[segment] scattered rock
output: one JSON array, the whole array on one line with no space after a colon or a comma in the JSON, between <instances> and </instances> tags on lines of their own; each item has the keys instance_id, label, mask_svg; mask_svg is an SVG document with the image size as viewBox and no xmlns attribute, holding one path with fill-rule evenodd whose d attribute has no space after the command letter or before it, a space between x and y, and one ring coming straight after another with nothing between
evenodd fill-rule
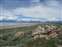
<instances>
[{"instance_id":1,"label":"scattered rock","mask_svg":"<svg viewBox=\"0 0 62 47\"><path fill-rule=\"evenodd\" d=\"M23 36L25 33L22 31L23 32L19 31L21 32L16 32L15 36L18 37Z\"/></svg>"},{"instance_id":2,"label":"scattered rock","mask_svg":"<svg viewBox=\"0 0 62 47\"><path fill-rule=\"evenodd\" d=\"M57 47L62 47L62 45L58 45Z\"/></svg>"}]
</instances>

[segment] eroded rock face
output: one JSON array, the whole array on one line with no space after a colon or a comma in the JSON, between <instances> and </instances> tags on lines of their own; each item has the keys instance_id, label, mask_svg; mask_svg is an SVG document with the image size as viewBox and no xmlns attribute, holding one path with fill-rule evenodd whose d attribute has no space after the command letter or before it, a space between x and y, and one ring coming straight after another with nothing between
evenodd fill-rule
<instances>
[{"instance_id":1,"label":"eroded rock face","mask_svg":"<svg viewBox=\"0 0 62 47\"><path fill-rule=\"evenodd\" d=\"M32 31L32 35L34 39L40 38L51 39L49 38L54 38L58 36L58 32L60 32L60 30L55 28L57 27L55 26L46 26L49 28L45 29L44 27L38 26L37 28Z\"/></svg>"},{"instance_id":2,"label":"eroded rock face","mask_svg":"<svg viewBox=\"0 0 62 47\"><path fill-rule=\"evenodd\" d=\"M50 38L54 38L57 37L58 34L55 32L53 32L47 36Z\"/></svg>"},{"instance_id":3,"label":"eroded rock face","mask_svg":"<svg viewBox=\"0 0 62 47\"><path fill-rule=\"evenodd\" d=\"M32 31L32 35L34 40L38 38L42 38L47 37L47 35L43 35L43 33L47 33L45 32L45 28L40 26L39 26L34 30Z\"/></svg>"},{"instance_id":4,"label":"eroded rock face","mask_svg":"<svg viewBox=\"0 0 62 47\"><path fill-rule=\"evenodd\" d=\"M32 31L32 35L38 34L45 33L45 28L40 26L37 27L37 28Z\"/></svg>"}]
</instances>

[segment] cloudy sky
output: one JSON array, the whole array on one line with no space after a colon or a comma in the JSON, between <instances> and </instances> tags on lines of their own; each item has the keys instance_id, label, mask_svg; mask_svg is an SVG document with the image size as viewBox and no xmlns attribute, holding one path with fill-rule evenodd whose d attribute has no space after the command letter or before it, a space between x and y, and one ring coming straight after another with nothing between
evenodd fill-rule
<instances>
[{"instance_id":1,"label":"cloudy sky","mask_svg":"<svg viewBox=\"0 0 62 47\"><path fill-rule=\"evenodd\" d=\"M43 21L41 20L55 21L62 21L62 0L0 0L0 20L7 19L5 20L10 20L8 19L13 20L25 20L23 19L27 20L31 20L33 19L36 20L34 19L39 20Z\"/></svg>"}]
</instances>

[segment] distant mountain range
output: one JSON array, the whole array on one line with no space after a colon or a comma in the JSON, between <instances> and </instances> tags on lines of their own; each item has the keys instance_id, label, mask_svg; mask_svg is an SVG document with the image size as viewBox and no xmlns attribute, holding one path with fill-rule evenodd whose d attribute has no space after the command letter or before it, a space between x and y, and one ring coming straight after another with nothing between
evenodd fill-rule
<instances>
[{"instance_id":1,"label":"distant mountain range","mask_svg":"<svg viewBox=\"0 0 62 47\"><path fill-rule=\"evenodd\" d=\"M17 16L17 18L15 19L4 19L0 20L0 23L61 23L62 25L62 21L48 21L47 19L43 18L35 18L23 16Z\"/></svg>"},{"instance_id":2,"label":"distant mountain range","mask_svg":"<svg viewBox=\"0 0 62 47\"><path fill-rule=\"evenodd\" d=\"M22 20L20 21L14 20L0 20L0 23L55 23L62 24L62 21L36 21L34 20L28 21L24 20L26 21Z\"/></svg>"}]
</instances>

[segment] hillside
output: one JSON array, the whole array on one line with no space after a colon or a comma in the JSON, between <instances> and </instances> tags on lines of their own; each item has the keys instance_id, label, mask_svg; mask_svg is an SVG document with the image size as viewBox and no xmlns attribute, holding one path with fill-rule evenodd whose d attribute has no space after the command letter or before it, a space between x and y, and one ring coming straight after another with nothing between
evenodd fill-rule
<instances>
[{"instance_id":1,"label":"hillside","mask_svg":"<svg viewBox=\"0 0 62 47\"><path fill-rule=\"evenodd\" d=\"M28 26L28 27L25 26L25 27L12 28L10 29L10 28L9 29L0 29L0 47L59 47L59 46L62 46L62 25L59 24L39 24L39 25ZM40 30L44 28L44 30L43 31L45 32L48 29L48 31L47 32L51 29L53 29L51 31L53 30L54 31L58 34L57 36L53 37L53 35L47 39L45 37L40 37L38 36L37 38L36 35L42 35L42 34L38 34L40 29ZM33 35L34 32L36 35ZM42 32L41 30L40 33ZM38 32L38 33L35 32ZM48 35L48 32L47 35ZM38 30L37 29L38 29ZM56 30L56 31L55 30ZM52 33L53 34L53 33ZM33 36L32 35L33 35ZM36 37L36 38L35 37ZM53 37L53 38L52 38Z\"/></svg>"}]
</instances>

